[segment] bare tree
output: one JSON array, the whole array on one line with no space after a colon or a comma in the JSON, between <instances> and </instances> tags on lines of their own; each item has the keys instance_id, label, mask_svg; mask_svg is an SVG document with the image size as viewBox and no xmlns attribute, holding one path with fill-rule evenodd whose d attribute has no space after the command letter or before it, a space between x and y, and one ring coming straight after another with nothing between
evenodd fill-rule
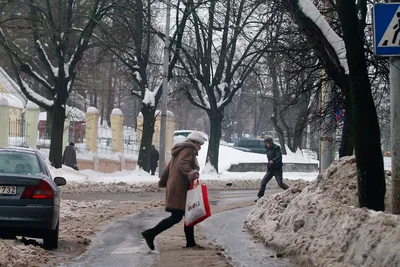
<instances>
[{"instance_id":1,"label":"bare tree","mask_svg":"<svg viewBox=\"0 0 400 267\"><path fill-rule=\"evenodd\" d=\"M33 0L25 1L9 1L7 7L9 12L5 12L6 16L2 16L0 24L0 43L6 50L12 64L12 68L21 91L25 94L27 98L52 114L51 146L49 159L56 168L60 168L62 164L62 149L66 102L73 88L77 67L89 45L93 33L99 22L112 7L112 3L107 0L95 0L83 3L73 0L41 1ZM46 96L39 95L30 85L32 80L40 84L47 91ZM21 38L16 38L18 33Z\"/></svg>"},{"instance_id":2,"label":"bare tree","mask_svg":"<svg viewBox=\"0 0 400 267\"><path fill-rule=\"evenodd\" d=\"M142 100L141 105L141 112L143 116L143 127L138 162L139 167L146 171L150 171L150 154L153 137L155 120L155 112L162 95L161 84L161 52L158 37L165 38L156 27L157 7L158 2L138 0L125 0L120 2L114 13L111 17L111 22L103 27L104 38L103 42L108 48L130 72L130 76L134 84L131 93ZM177 61L177 56L179 53L179 48L189 11L187 7L181 10L181 1L178 1L177 6L176 19L177 25L176 30L171 38L171 44L170 48L173 52L170 62L169 69L169 80L171 77L172 71Z\"/></svg>"},{"instance_id":3,"label":"bare tree","mask_svg":"<svg viewBox=\"0 0 400 267\"><path fill-rule=\"evenodd\" d=\"M385 181L381 148L379 124L375 106L372 95L370 82L368 74L364 45L364 34L363 25L365 25L366 1L360 1L357 6L354 1L337 0L335 5L343 35L343 39L337 35L310 0L282 0L316 53L322 60L329 75L341 89L346 97L348 119L352 119L352 127L350 132L356 137L354 142L358 174L359 201L361 206L376 210L384 210Z\"/></svg>"},{"instance_id":4,"label":"bare tree","mask_svg":"<svg viewBox=\"0 0 400 267\"><path fill-rule=\"evenodd\" d=\"M266 37L266 30L269 25L275 22L274 11L270 8L266 10L261 8L263 1L228 0L223 2L215 1L200 3L198 7L188 4L191 8L190 22L188 26L189 30L185 39L186 43L182 45L182 52L180 58L180 62L192 86L187 88L187 96L193 105L206 111L210 122L210 135L207 160L218 172L219 147L221 135L221 127L224 116L224 110L231 102L234 96L239 90L260 59L266 52L266 46L261 40Z\"/></svg>"}]
</instances>

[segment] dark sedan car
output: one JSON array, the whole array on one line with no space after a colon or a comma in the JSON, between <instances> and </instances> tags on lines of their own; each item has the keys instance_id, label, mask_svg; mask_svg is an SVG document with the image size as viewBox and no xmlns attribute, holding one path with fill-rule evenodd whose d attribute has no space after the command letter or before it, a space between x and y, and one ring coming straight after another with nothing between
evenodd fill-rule
<instances>
[{"instance_id":1,"label":"dark sedan car","mask_svg":"<svg viewBox=\"0 0 400 267\"><path fill-rule=\"evenodd\" d=\"M233 148L247 152L257 153L261 154L265 154L266 153L264 140L263 139L253 138L244 138L236 141Z\"/></svg>"},{"instance_id":2,"label":"dark sedan car","mask_svg":"<svg viewBox=\"0 0 400 267\"><path fill-rule=\"evenodd\" d=\"M58 247L59 224L60 208L60 193L58 187L67 183L63 177L56 177L53 182L48 167L37 150L18 148L0 148L0 237L19 236L38 238L43 238L43 246L47 249L54 249Z\"/></svg>"}]
</instances>

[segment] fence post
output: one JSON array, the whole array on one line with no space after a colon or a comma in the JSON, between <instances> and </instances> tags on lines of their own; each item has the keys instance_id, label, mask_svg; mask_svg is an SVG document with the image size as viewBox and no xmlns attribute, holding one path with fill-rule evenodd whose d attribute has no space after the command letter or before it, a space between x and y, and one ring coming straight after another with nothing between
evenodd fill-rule
<instances>
[{"instance_id":1,"label":"fence post","mask_svg":"<svg viewBox=\"0 0 400 267\"><path fill-rule=\"evenodd\" d=\"M86 142L88 150L92 152L97 152L98 132L98 124L99 114L97 108L93 107L89 107L86 114Z\"/></svg>"},{"instance_id":2,"label":"fence post","mask_svg":"<svg viewBox=\"0 0 400 267\"><path fill-rule=\"evenodd\" d=\"M122 153L123 151L123 122L124 118L123 114L121 110L115 107L112 111L110 118L111 122L112 134L112 144L113 152L118 152Z\"/></svg>"},{"instance_id":3,"label":"fence post","mask_svg":"<svg viewBox=\"0 0 400 267\"><path fill-rule=\"evenodd\" d=\"M68 141L69 132L70 122L68 118L66 118L64 122L63 140L63 152L66 146L67 146L69 142L68 143L69 139Z\"/></svg>"},{"instance_id":4,"label":"fence post","mask_svg":"<svg viewBox=\"0 0 400 267\"><path fill-rule=\"evenodd\" d=\"M27 142L29 147L32 148L36 148L37 142L38 125L40 110L39 106L34 103L30 101L28 101L28 102L25 109L25 116L27 127L26 131L27 135Z\"/></svg>"},{"instance_id":5,"label":"fence post","mask_svg":"<svg viewBox=\"0 0 400 267\"><path fill-rule=\"evenodd\" d=\"M6 122L2 125L4 126L0 127L0 147L5 147L9 146L9 140L8 142L9 136L9 125L10 121L9 120L9 103L7 99L8 98L6 98L0 94L0 121Z\"/></svg>"}]
</instances>

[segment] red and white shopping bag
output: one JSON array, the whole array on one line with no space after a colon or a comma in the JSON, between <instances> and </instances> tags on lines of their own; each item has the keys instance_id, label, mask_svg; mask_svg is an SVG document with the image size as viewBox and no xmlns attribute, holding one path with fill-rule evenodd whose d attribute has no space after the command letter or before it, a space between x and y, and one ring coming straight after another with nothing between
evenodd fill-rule
<instances>
[{"instance_id":1,"label":"red and white shopping bag","mask_svg":"<svg viewBox=\"0 0 400 267\"><path fill-rule=\"evenodd\" d=\"M190 185L190 189L187 193L186 203L185 218L185 226L193 226L201 222L207 218L211 216L211 212L208 197L207 185L200 185L197 178L194 187L192 181Z\"/></svg>"}]
</instances>

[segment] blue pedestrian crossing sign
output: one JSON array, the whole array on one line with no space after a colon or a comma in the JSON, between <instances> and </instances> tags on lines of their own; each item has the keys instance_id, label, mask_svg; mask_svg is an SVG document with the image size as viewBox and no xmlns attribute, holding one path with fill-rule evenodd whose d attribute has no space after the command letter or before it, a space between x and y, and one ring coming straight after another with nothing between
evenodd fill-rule
<instances>
[{"instance_id":1,"label":"blue pedestrian crossing sign","mask_svg":"<svg viewBox=\"0 0 400 267\"><path fill-rule=\"evenodd\" d=\"M388 3L384 4L375 4L373 13L374 39L374 51L377 56L400 56L400 3Z\"/></svg>"}]
</instances>

